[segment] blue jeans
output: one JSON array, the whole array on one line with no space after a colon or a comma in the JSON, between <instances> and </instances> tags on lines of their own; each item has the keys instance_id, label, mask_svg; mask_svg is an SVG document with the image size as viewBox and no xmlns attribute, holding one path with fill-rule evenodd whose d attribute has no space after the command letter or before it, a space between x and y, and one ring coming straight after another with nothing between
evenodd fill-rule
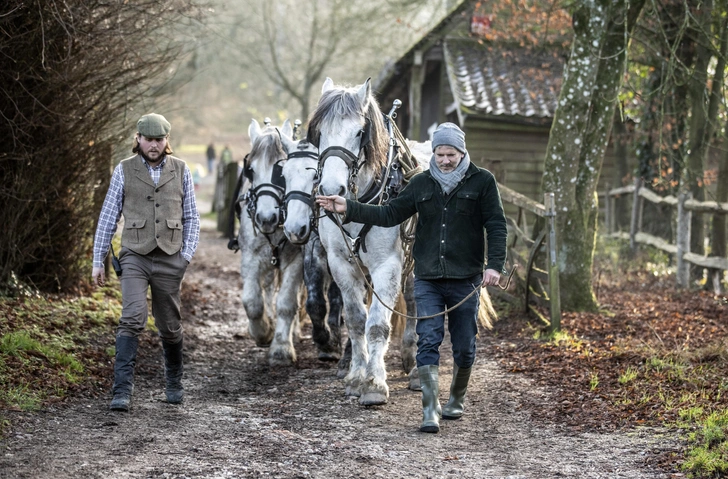
<instances>
[{"instance_id":1,"label":"blue jeans","mask_svg":"<svg viewBox=\"0 0 728 479\"><path fill-rule=\"evenodd\" d=\"M454 362L460 368L470 368L475 361L477 326L477 318L479 306L480 287L482 275L478 274L472 277L464 279L447 279L427 280L415 278L414 287L415 298L418 316L428 316L442 311L457 304L475 289L479 290L463 304L448 314L448 329L451 338ZM439 348L444 338L444 314L431 318L418 320L416 330L418 337L417 366L438 365L440 357Z\"/></svg>"}]
</instances>

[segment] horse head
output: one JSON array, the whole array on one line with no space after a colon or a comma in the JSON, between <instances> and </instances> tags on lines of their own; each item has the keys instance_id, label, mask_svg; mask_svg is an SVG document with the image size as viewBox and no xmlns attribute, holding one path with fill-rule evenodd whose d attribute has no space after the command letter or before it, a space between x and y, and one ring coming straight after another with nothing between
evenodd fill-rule
<instances>
[{"instance_id":1,"label":"horse head","mask_svg":"<svg viewBox=\"0 0 728 479\"><path fill-rule=\"evenodd\" d=\"M373 182L387 162L388 135L379 106L372 94L370 79L358 87L351 88L335 86L331 79L327 78L322 88L322 95L316 108L310 117L308 139L319 149L320 193L328 195L338 195L356 198L357 190L361 190Z\"/></svg>"},{"instance_id":2,"label":"horse head","mask_svg":"<svg viewBox=\"0 0 728 479\"><path fill-rule=\"evenodd\" d=\"M315 221L313 193L317 176L318 158L318 149L306 140L295 141L281 132L281 139L284 149L289 156L283 168L283 175L286 186L284 201L286 213L283 227L284 233L290 242L296 244L303 244L307 242Z\"/></svg>"},{"instance_id":3,"label":"horse head","mask_svg":"<svg viewBox=\"0 0 728 479\"><path fill-rule=\"evenodd\" d=\"M249 127L248 132L252 145L251 150L245 161L244 174L250 183L247 200L247 210L251 220L260 231L265 234L272 234L282 221L282 204L285 185L282 173L282 169L287 157L286 153L283 148L279 131L276 127L268 126L262 129L257 121L253 119ZM283 134L292 135L292 128L290 122L286 120L280 130Z\"/></svg>"}]
</instances>

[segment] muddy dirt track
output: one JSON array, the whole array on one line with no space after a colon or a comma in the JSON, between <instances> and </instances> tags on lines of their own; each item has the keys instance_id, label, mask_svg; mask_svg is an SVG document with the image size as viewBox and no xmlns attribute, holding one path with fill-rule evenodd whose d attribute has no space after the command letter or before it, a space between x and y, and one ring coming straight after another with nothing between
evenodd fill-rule
<instances>
[{"instance_id":1,"label":"muddy dirt track","mask_svg":"<svg viewBox=\"0 0 728 479\"><path fill-rule=\"evenodd\" d=\"M675 477L649 467L649 456L678 448L677 440L648 429L626 433L571 432L562 426L540 424L529 414L528 403L559 400L549 391L536 388L521 376L507 373L488 356L489 345L500 340L487 333L479 339L479 352L467 398L465 418L458 421L443 421L439 435L418 432L420 417L420 394L407 389L407 376L401 371L398 347L393 341L387 356L390 391L389 404L364 409L355 399L344 396L343 382L336 378L336 363L318 362L310 336L310 324L304 325L302 341L297 345L298 361L296 367L274 370L268 368L265 349L257 348L249 337L240 299L239 256L228 251L218 233L204 230L197 254L188 270L183 289L186 343L185 403L176 407L163 402L161 349L151 334L140 346L135 393L129 414L108 411L109 394L96 399L80 399L20 418L15 432L1 445L0 478L235 478L239 477L318 478L646 478ZM441 401L445 401L453 361L446 353L441 368Z\"/></svg>"}]
</instances>

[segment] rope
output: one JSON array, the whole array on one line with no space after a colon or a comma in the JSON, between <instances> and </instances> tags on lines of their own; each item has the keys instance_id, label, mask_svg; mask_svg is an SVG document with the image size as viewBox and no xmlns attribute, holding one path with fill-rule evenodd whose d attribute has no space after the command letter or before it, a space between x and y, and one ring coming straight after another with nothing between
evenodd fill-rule
<instances>
[{"instance_id":1,"label":"rope","mask_svg":"<svg viewBox=\"0 0 728 479\"><path fill-rule=\"evenodd\" d=\"M367 287L386 309L399 316L409 319L427 319L446 314L458 308L480 290L481 286L477 287L457 304L441 312L435 314L424 316L411 316L397 311L386 304L374 289L373 285L368 281L366 275L361 266L358 256L354 254L340 220L338 213L332 212L335 219L351 257L355 259L355 262L365 282ZM506 290L509 286L517 265L514 265L514 268L512 269L505 286L498 285L499 288Z\"/></svg>"}]
</instances>

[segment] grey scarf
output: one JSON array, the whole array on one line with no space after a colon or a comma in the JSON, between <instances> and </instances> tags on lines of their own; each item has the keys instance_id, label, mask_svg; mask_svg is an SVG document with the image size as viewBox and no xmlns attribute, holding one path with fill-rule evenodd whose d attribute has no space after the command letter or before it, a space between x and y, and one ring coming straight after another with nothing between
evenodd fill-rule
<instances>
[{"instance_id":1,"label":"grey scarf","mask_svg":"<svg viewBox=\"0 0 728 479\"><path fill-rule=\"evenodd\" d=\"M430 174L440 185L444 193L447 195L453 190L464 177L469 167L470 163L469 155L467 152L457 167L451 172L447 173L443 173L437 166L434 154L432 155L429 168Z\"/></svg>"}]
</instances>

